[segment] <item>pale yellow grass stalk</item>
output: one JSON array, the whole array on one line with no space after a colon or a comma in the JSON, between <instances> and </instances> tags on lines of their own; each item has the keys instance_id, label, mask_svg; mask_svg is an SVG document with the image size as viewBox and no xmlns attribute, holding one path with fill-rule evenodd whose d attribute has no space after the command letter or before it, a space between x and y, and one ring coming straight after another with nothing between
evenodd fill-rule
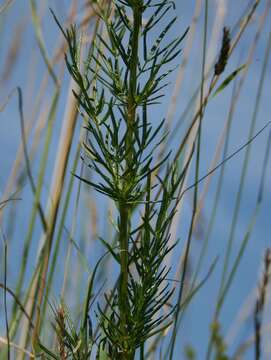
<instances>
[{"instance_id":1,"label":"pale yellow grass stalk","mask_svg":"<svg viewBox=\"0 0 271 360\"><path fill-rule=\"evenodd\" d=\"M26 349L22 348L18 345L13 342L9 342L11 348L13 348L18 352L22 354L23 354L23 356L27 355L29 358L30 359L35 359L35 355ZM8 344L8 342L6 338L2 337L0 337L0 349L2 348L1 344L5 346L9 345Z\"/></svg>"}]
</instances>

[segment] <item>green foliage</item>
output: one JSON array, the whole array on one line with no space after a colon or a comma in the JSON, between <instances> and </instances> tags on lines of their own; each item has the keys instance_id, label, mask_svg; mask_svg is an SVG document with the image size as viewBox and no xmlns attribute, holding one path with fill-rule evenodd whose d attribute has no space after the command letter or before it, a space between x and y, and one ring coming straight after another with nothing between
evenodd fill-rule
<instances>
[{"instance_id":1,"label":"green foliage","mask_svg":"<svg viewBox=\"0 0 271 360\"><path fill-rule=\"evenodd\" d=\"M245 144L232 153L229 148L232 117L266 17L256 17L259 27L247 59L240 59L242 65L220 81L232 54L259 3L255 0L232 28L224 27L220 50L215 62L209 64L208 37L210 28L208 0L195 3L195 14L184 57L175 84L166 119L161 119L153 109L163 100L164 92L182 55L181 46L188 29L176 39L169 39L176 26L175 8L173 0L91 0L86 2L81 23L73 5L68 23L72 23L76 16L78 24L64 29L52 11L60 30L55 55L47 51L38 1L30 0L31 15L35 36L45 73L54 89L48 109L45 137L41 137L43 124L37 123L33 129L23 120L32 116L29 108L24 117L23 100L24 89L17 88L24 160L18 155L12 173L12 183L0 202L0 216L10 208L7 230L12 236L15 208L14 201L28 180L34 198L26 236L23 241L20 271L13 289L9 263L13 253L13 243L4 241L4 281L0 286L4 293L5 334L1 335L0 360L15 357L22 360L26 357L63 360L110 359L174 359L178 348L186 359L203 358L203 350L194 348L194 339L189 339L190 346L180 349L179 339L183 340L180 326L191 302L223 261L221 254L206 264L206 256L224 177L224 165L246 148L246 153L234 211L231 231L226 248L223 270L217 300L212 296L215 306L205 359L227 360L232 348L230 343L226 345L222 331L221 314L261 208L271 141L270 135L266 148L256 206L239 247L233 247L236 227L249 157L249 145L271 124L268 123L257 132L255 125L271 47L270 35L262 68L250 130ZM216 149L215 161L209 169L202 155L202 137L209 132L204 116L209 101L222 93L234 80L235 85L225 130ZM69 92L50 191L46 187L47 179L45 175L54 133L57 109L65 83L55 64L64 60L60 55L64 48L68 50L64 59L74 87L73 96ZM187 62L193 66L202 64L200 84L176 124L170 123L176 110L177 96ZM194 252L193 241L201 227L203 203L208 186L200 186L222 167L207 232L198 257ZM177 243L179 221L172 224L177 211L183 206L184 194L193 193L193 202L187 238L181 238L182 253L171 255ZM196 62L189 53L200 6L203 10L202 49L195 49L200 55ZM257 304L255 311L255 354L261 354L261 309ZM76 154L72 145L78 129L76 125L78 113L83 121L82 142L76 144ZM97 214L95 189L103 197L107 212ZM48 99L41 84L35 107L38 112ZM42 231L36 263L29 267L38 244L33 241L37 230ZM64 274L59 304L50 308L55 291L59 294L59 285ZM74 184L78 185L71 226L69 210L73 206ZM90 243L90 238L103 245L104 255L97 254L97 242ZM38 177L33 164L34 155L39 155ZM244 352L252 344L243 343L235 354ZM90 231L84 232L84 217L91 222ZM6 13L12 1L5 1L0 13ZM18 41L7 56L7 65L14 54ZM48 307L54 317L53 324L47 320ZM174 138L176 146L173 157L169 149ZM177 130L184 123L187 130L181 133ZM72 175L67 180L73 154ZM173 124L174 129L170 138L166 137ZM89 254L98 261L91 265ZM197 77L193 76L193 85L198 86ZM1 110L5 107L14 91L12 91ZM225 144L223 155L219 161L224 140ZM43 207L48 194L47 209ZM66 254L62 275L63 255ZM83 161L79 170L80 154ZM17 173L16 166L23 164ZM202 269L204 277L199 279ZM265 11L270 11L270 3Z\"/></svg>"},{"instance_id":2,"label":"green foliage","mask_svg":"<svg viewBox=\"0 0 271 360\"><path fill-rule=\"evenodd\" d=\"M80 180L114 201L119 211L118 224L118 244L116 248L112 247L109 240L102 240L109 252L119 265L120 271L119 283L117 289L113 289L110 297L105 294L106 310L99 306L98 316L102 331L98 346L98 354L101 349L105 350L110 358L133 359L138 348L142 347L147 339L170 325L169 317L171 312L165 314L160 310L171 301L173 291L166 280L170 270L163 265L165 258L174 246L169 246L170 226L175 212L172 202L185 173L178 175L176 168L168 166L163 179L158 176L161 167L169 158L169 153L159 161L155 161L155 151L165 138L162 132L163 120L154 125L150 118L149 107L158 103L163 96L163 90L167 85L165 81L173 70L167 67L181 52L180 45L188 30L180 37L164 44L164 40L175 23L177 19L167 20L169 12L174 6L172 2L164 0L160 4L153 1L116 1L112 3L111 12L105 11L97 5L98 12L106 30L103 35L97 35L92 56L85 61L86 74L82 74L79 58L80 46L76 26L64 31L55 16L55 18L68 43L69 53L66 57L67 68L80 90L73 93L78 101L88 134L88 139L83 144L85 164L97 175L92 180L76 175ZM153 43L149 45L151 32L162 20L168 21ZM132 214L135 209L141 212L141 224L134 227ZM153 11L143 27L142 18L147 11ZM159 192L152 181L155 175L159 186Z\"/></svg>"}]
</instances>

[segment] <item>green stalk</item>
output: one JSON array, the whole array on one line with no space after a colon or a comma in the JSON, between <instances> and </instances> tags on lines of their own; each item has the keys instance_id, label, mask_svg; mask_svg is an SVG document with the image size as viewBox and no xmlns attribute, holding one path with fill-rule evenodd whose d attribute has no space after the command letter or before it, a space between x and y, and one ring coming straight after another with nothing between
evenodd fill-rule
<instances>
[{"instance_id":1,"label":"green stalk","mask_svg":"<svg viewBox=\"0 0 271 360\"><path fill-rule=\"evenodd\" d=\"M127 114L127 127L126 148L129 155L127 161L127 165L128 169L132 164L133 158L132 153L129 149L132 143L133 137L133 129L135 121L136 115L136 110L137 106L135 97L137 89L137 70L138 62L139 40L140 32L142 20L142 16L141 9L136 4L133 9L134 29L132 36L132 42L131 44L132 48L130 68L129 91L128 95Z\"/></svg>"},{"instance_id":2,"label":"green stalk","mask_svg":"<svg viewBox=\"0 0 271 360\"><path fill-rule=\"evenodd\" d=\"M127 124L126 147L127 155L126 164L127 176L124 177L122 186L123 188L124 198L119 201L119 217L120 215L119 228L120 262L120 272L119 299L120 323L121 330L124 337L129 331L130 306L128 299L128 283L129 239L131 210L131 206L126 199L129 194L129 190L132 174L130 170L132 168L133 158L133 150L130 149L133 142L134 125L136 118L136 110L137 106L135 97L137 89L137 72L138 62L139 40L140 32L142 21L142 10L137 3L133 7L134 30L132 34L131 45L132 49L130 65L130 70L129 87L127 109ZM131 349L127 348L127 341L124 341L124 347L122 355L121 354L123 360L134 359L135 349Z\"/></svg>"},{"instance_id":3,"label":"green stalk","mask_svg":"<svg viewBox=\"0 0 271 360\"><path fill-rule=\"evenodd\" d=\"M127 330L128 317L129 311L129 302L127 301L128 295L127 297L128 289L128 248L129 226L129 211L128 207L125 203L120 205L120 210L119 208L120 216L120 232L119 236L120 248L120 263L121 267L120 282L120 308L121 328L124 335Z\"/></svg>"}]
</instances>

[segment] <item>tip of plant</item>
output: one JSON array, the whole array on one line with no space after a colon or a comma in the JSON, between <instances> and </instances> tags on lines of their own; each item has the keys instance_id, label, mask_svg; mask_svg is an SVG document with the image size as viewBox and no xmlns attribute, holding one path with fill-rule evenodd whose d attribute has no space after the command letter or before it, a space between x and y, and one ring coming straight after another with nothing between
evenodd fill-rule
<instances>
[{"instance_id":1,"label":"tip of plant","mask_svg":"<svg viewBox=\"0 0 271 360\"><path fill-rule=\"evenodd\" d=\"M219 58L215 65L215 75L217 76L221 74L225 69L229 56L231 40L230 35L230 31L228 27L224 27L223 30L223 35L221 48Z\"/></svg>"}]
</instances>

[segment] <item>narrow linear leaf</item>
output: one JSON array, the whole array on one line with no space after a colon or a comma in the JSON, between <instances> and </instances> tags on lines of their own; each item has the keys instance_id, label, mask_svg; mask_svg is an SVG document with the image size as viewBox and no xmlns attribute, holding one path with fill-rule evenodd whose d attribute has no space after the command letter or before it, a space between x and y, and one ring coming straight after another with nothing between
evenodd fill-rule
<instances>
[{"instance_id":1,"label":"narrow linear leaf","mask_svg":"<svg viewBox=\"0 0 271 360\"><path fill-rule=\"evenodd\" d=\"M218 88L213 95L213 99L216 96L228 86L242 70L246 68L247 64L244 64L230 74L222 83Z\"/></svg>"}]
</instances>

